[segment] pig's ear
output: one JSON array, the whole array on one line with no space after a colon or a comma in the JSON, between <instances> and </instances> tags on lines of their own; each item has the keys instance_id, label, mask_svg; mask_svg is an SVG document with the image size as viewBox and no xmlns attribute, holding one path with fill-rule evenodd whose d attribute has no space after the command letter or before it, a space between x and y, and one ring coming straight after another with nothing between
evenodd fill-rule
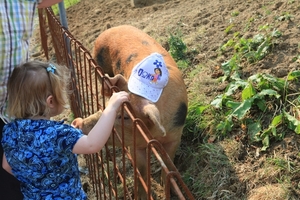
<instances>
[{"instance_id":1,"label":"pig's ear","mask_svg":"<svg viewBox=\"0 0 300 200\"><path fill-rule=\"evenodd\" d=\"M162 126L160 117L160 113L155 104L148 104L143 107L143 111L146 116L148 116L149 120L154 124L153 128L156 129L152 132L155 133L161 133L160 137L161 136L166 136L166 132L164 127Z\"/></svg>"},{"instance_id":2,"label":"pig's ear","mask_svg":"<svg viewBox=\"0 0 300 200\"><path fill-rule=\"evenodd\" d=\"M112 77L108 77L108 78L110 81L113 87L114 86L119 87L120 91L125 91L129 90L127 88L127 82L125 78L120 74L119 74ZM103 87L104 92L104 95L107 96L111 96L112 92L109 87L105 84L104 83L104 89Z\"/></svg>"}]
</instances>

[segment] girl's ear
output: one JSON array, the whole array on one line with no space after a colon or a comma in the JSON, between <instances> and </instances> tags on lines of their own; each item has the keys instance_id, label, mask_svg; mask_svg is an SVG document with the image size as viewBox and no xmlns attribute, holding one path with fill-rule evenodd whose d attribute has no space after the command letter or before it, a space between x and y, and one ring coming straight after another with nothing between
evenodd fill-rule
<instances>
[{"instance_id":1,"label":"girl's ear","mask_svg":"<svg viewBox=\"0 0 300 200\"><path fill-rule=\"evenodd\" d=\"M48 107L53 108L55 107L54 103L54 99L52 95L49 95L46 100Z\"/></svg>"}]
</instances>

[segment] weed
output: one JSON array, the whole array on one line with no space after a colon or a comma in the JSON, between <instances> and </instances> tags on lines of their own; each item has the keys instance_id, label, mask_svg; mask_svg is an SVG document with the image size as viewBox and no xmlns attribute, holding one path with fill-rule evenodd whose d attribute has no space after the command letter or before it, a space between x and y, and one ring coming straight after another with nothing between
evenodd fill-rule
<instances>
[{"instance_id":1,"label":"weed","mask_svg":"<svg viewBox=\"0 0 300 200\"><path fill-rule=\"evenodd\" d=\"M277 167L278 169L287 170L288 170L288 164L287 160L280 158L268 158L267 161L268 162L273 165Z\"/></svg>"},{"instance_id":2,"label":"weed","mask_svg":"<svg viewBox=\"0 0 300 200\"><path fill-rule=\"evenodd\" d=\"M244 27L244 32L249 30L250 27L254 20L254 17L251 17L247 22L245 28Z\"/></svg>"},{"instance_id":3,"label":"weed","mask_svg":"<svg viewBox=\"0 0 300 200\"><path fill-rule=\"evenodd\" d=\"M230 185L230 180L223 178L230 174L231 166L230 162L224 152L222 147L218 145L206 143L200 145L196 148L193 148L192 152L189 153L189 158L184 158L191 161L190 164L195 167L189 168L183 175L183 180L188 184L190 189L195 196L212 196L216 195L220 196L227 195L233 195L229 194L222 190L217 192L219 194L215 194L216 189L222 186L226 185ZM202 170L202 166L206 166L206 168Z\"/></svg>"},{"instance_id":4,"label":"weed","mask_svg":"<svg viewBox=\"0 0 300 200\"><path fill-rule=\"evenodd\" d=\"M202 131L206 129L208 119L203 120L204 115L202 114L211 106L207 105L203 105L199 102L193 101L195 102L190 102L190 104L188 110L188 115L186 119L185 128L184 126L185 131L184 132L189 134L184 134L184 136L182 136L188 140L186 141L196 142L196 143L202 140L200 138ZM208 116L205 117L208 118Z\"/></svg>"},{"instance_id":5,"label":"weed","mask_svg":"<svg viewBox=\"0 0 300 200\"><path fill-rule=\"evenodd\" d=\"M291 130L300 135L300 123L289 111L294 109L299 111L298 107L300 104L296 100L294 104L288 100L288 92L293 92L289 88L290 82L297 81L300 76L300 71L293 71L288 76L286 80L263 74L256 74L248 78L248 80L243 80L236 76L229 84L224 94L218 96L210 103L217 109L223 109L224 107L229 111L225 120L220 122L216 129L223 135L231 131L234 124L244 122L248 130L248 134L252 142L262 142L263 146L262 150L266 150L269 146L271 138L278 140L280 140L284 137L285 129ZM272 113L270 117L263 120L259 117L254 117L257 110L261 111L264 115L269 116L265 113ZM240 101L235 100L236 93L240 93Z\"/></svg>"},{"instance_id":6,"label":"weed","mask_svg":"<svg viewBox=\"0 0 300 200\"><path fill-rule=\"evenodd\" d=\"M283 21L288 20L289 22L292 18L292 15L291 15L288 13L284 13L280 16L274 18L279 21Z\"/></svg>"},{"instance_id":7,"label":"weed","mask_svg":"<svg viewBox=\"0 0 300 200\"><path fill-rule=\"evenodd\" d=\"M271 13L271 11L270 10L266 10L266 15L270 15Z\"/></svg>"},{"instance_id":8,"label":"weed","mask_svg":"<svg viewBox=\"0 0 300 200\"><path fill-rule=\"evenodd\" d=\"M239 15L239 11L233 11L231 14L231 16L235 17Z\"/></svg>"},{"instance_id":9,"label":"weed","mask_svg":"<svg viewBox=\"0 0 300 200\"><path fill-rule=\"evenodd\" d=\"M238 32L235 33L232 39L228 40L228 42L219 49L223 52L229 48L234 48L235 52L232 58L222 64L221 66L224 71L224 76L221 81L224 81L230 76L234 73L238 73L239 67L240 69L241 62L245 61L251 64L256 62L264 58L271 50L273 46L276 42L275 39L281 36L281 32L276 29L270 32L267 31L270 27L267 25L260 27L261 32L262 31L268 32L266 34L260 33L256 35L252 38L248 39L241 37L240 39L240 33Z\"/></svg>"},{"instance_id":10,"label":"weed","mask_svg":"<svg viewBox=\"0 0 300 200\"><path fill-rule=\"evenodd\" d=\"M168 38L168 43L170 48L169 51L172 56L175 60L175 61L184 60L186 59L187 46L186 45L183 41L182 38L182 34L180 32L176 32L178 33L174 35L171 32L169 39Z\"/></svg>"},{"instance_id":11,"label":"weed","mask_svg":"<svg viewBox=\"0 0 300 200\"><path fill-rule=\"evenodd\" d=\"M229 34L232 29L234 26L234 24L230 24L225 30L224 32L227 34Z\"/></svg>"}]
</instances>

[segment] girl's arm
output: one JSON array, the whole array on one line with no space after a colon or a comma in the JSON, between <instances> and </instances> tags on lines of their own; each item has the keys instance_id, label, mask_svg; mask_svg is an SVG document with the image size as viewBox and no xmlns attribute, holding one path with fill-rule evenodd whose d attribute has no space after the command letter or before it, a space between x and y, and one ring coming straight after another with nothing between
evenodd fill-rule
<instances>
[{"instance_id":1,"label":"girl's arm","mask_svg":"<svg viewBox=\"0 0 300 200\"><path fill-rule=\"evenodd\" d=\"M2 166L4 170L5 170L9 173L13 175L12 170L12 169L8 163L6 157L4 153L3 152Z\"/></svg>"},{"instance_id":2,"label":"girl's arm","mask_svg":"<svg viewBox=\"0 0 300 200\"><path fill-rule=\"evenodd\" d=\"M74 146L73 149L73 153L80 154L88 154L95 153L99 151L100 151L107 141L111 133L117 113L118 110L120 106L123 102L128 100L128 95L127 93L123 91L123 92L114 93L110 99L108 103L108 105L104 110L101 116L96 124L89 133L88 135L85 135L80 138Z\"/></svg>"}]
</instances>

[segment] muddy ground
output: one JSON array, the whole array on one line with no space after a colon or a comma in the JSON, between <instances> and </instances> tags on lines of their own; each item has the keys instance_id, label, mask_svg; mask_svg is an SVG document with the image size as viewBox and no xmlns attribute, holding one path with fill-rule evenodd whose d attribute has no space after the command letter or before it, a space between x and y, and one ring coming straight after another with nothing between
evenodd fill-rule
<instances>
[{"instance_id":1,"label":"muddy ground","mask_svg":"<svg viewBox=\"0 0 300 200\"><path fill-rule=\"evenodd\" d=\"M234 33L239 32L246 38L251 38L267 26L269 30L278 30L283 34L274 45L271 52L262 60L254 64L245 65L241 71L244 78L257 73L266 73L278 77L285 77L291 70L300 70L300 3L296 0L209 0L162 0L135 8L131 7L129 0L83 0L79 3L67 9L67 15L69 30L88 50L92 51L94 41L100 33L110 27L126 24L132 25L143 30L158 41L168 50L167 39L171 33L182 33L182 38L190 52L197 51L193 56L191 65L184 71L187 88L198 88L200 94L205 96L205 101L209 102L225 88L217 80L223 73L219 66L233 55L229 53L220 54L219 48L233 37ZM272 176L285 176L279 171L274 171L274 174L270 173L269 179L264 176L265 172L261 167L266 160L276 154L289 158L293 162L299 165L299 153L300 142L298 135L293 134L287 135L284 141L272 144L268 151L262 154L258 155L255 147L244 144L240 141L220 141L223 151L232 162L231 177L226 177L229 181L218 189L230 195L201 194L195 199L295 199L299 198L300 176L291 176L294 186L282 189L278 180ZM181 157L177 164L182 173L190 167L189 162ZM186 75L196 67L202 67L192 78ZM201 162L202 166L198 166L201 171L206 169L205 162ZM202 184L208 184L209 180L204 180ZM186 145L189 141L183 141ZM237 148L233 149L233 143ZM289 191L287 196L285 191Z\"/></svg>"}]
</instances>

